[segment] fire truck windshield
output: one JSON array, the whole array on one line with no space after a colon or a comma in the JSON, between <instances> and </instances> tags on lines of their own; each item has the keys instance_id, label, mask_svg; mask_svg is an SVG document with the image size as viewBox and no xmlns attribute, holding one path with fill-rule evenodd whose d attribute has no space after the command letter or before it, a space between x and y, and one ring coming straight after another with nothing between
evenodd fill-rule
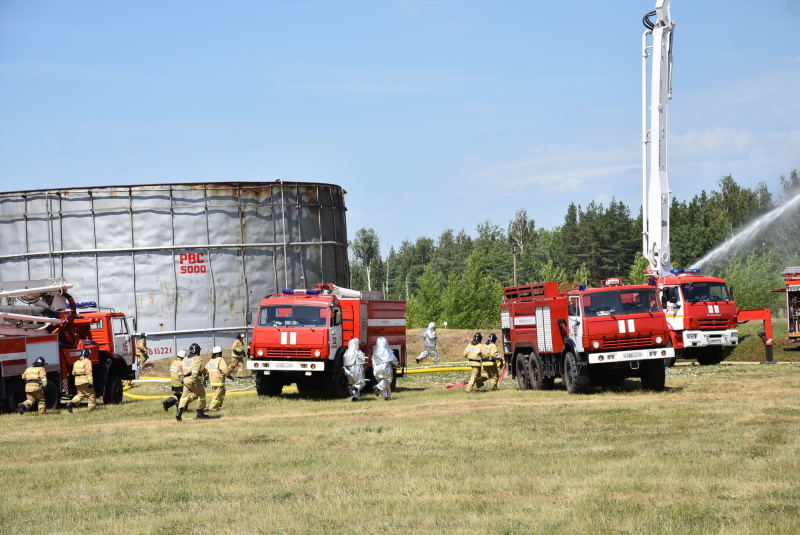
<instances>
[{"instance_id":1,"label":"fire truck windshield","mask_svg":"<svg viewBox=\"0 0 800 535\"><path fill-rule=\"evenodd\" d=\"M324 327L327 325L328 309L325 307L302 305L269 305L260 307L258 317L258 326L273 327Z\"/></svg>"},{"instance_id":2,"label":"fire truck windshield","mask_svg":"<svg viewBox=\"0 0 800 535\"><path fill-rule=\"evenodd\" d=\"M617 316L653 312L658 312L660 308L656 289L622 289L587 294L582 297L584 312L586 317L606 316L613 315Z\"/></svg>"},{"instance_id":3,"label":"fire truck windshield","mask_svg":"<svg viewBox=\"0 0 800 535\"><path fill-rule=\"evenodd\" d=\"M682 291L684 300L688 302L725 301L730 301L730 296L727 288L725 284L721 282L703 281L698 282L692 282L681 284Z\"/></svg>"}]
</instances>

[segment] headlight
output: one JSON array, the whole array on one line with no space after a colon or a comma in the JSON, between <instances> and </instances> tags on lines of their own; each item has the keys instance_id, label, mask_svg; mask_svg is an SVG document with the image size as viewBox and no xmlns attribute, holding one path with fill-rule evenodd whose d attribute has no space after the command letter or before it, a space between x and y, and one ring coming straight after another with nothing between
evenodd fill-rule
<instances>
[{"instance_id":1,"label":"headlight","mask_svg":"<svg viewBox=\"0 0 800 535\"><path fill-rule=\"evenodd\" d=\"M320 357L321 355L320 349L319 351L318 349L314 351L314 356L316 357Z\"/></svg>"},{"instance_id":2,"label":"headlight","mask_svg":"<svg viewBox=\"0 0 800 535\"><path fill-rule=\"evenodd\" d=\"M697 338L697 334L688 334L686 335L687 339L695 339Z\"/></svg>"},{"instance_id":3,"label":"headlight","mask_svg":"<svg viewBox=\"0 0 800 535\"><path fill-rule=\"evenodd\" d=\"M591 343L593 349L599 349L601 345L599 341L596 340Z\"/></svg>"},{"instance_id":4,"label":"headlight","mask_svg":"<svg viewBox=\"0 0 800 535\"><path fill-rule=\"evenodd\" d=\"M663 338L660 336L656 336L655 340L656 344L662 344L663 342Z\"/></svg>"},{"instance_id":5,"label":"headlight","mask_svg":"<svg viewBox=\"0 0 800 535\"><path fill-rule=\"evenodd\" d=\"M264 350L262 349L258 349L257 354L257 356L262 357L264 356Z\"/></svg>"}]
</instances>

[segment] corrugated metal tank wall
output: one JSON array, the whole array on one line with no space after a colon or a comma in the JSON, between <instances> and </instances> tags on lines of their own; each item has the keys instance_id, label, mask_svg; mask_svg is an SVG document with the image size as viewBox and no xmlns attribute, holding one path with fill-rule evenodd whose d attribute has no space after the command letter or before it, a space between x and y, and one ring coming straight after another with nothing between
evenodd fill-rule
<instances>
[{"instance_id":1,"label":"corrugated metal tank wall","mask_svg":"<svg viewBox=\"0 0 800 535\"><path fill-rule=\"evenodd\" d=\"M288 288L310 287L321 281L346 287L349 283L346 220L343 188L328 183L209 183L73 188L0 193L0 280L19 280L63 277L73 284L72 295L79 301L97 300L100 306L114 308L138 319L137 331L148 332L152 358L166 357L196 341L207 352L214 344L228 348L237 332L246 332L246 313L254 310L264 295Z\"/></svg>"}]
</instances>

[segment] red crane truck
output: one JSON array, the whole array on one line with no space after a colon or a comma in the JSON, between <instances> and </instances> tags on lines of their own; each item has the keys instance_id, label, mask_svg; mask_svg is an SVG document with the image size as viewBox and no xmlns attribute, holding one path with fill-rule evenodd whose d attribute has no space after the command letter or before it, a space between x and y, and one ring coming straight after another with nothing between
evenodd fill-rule
<instances>
[{"instance_id":1,"label":"red crane truck","mask_svg":"<svg viewBox=\"0 0 800 535\"><path fill-rule=\"evenodd\" d=\"M620 279L607 279L602 287L589 289L572 285L561 287L555 282L505 288L501 314L504 356L521 389L553 389L555 378L560 378L569 393L585 393L591 385L633 377L640 377L644 389L663 390L665 383L665 360L675 357L657 288L646 285L622 285Z\"/></svg>"},{"instance_id":2,"label":"red crane truck","mask_svg":"<svg viewBox=\"0 0 800 535\"><path fill-rule=\"evenodd\" d=\"M260 303L251 337L247 366L255 375L256 388L259 395L276 396L281 394L283 386L295 383L300 392L322 390L330 397L346 397L348 384L343 369L342 357L350 340L354 337L360 339L360 347L368 357L365 366L366 377L374 385L370 358L377 339L384 336L401 364L401 374L406 364L406 303L402 301L372 299L370 293L343 289L331 284L317 284L316 289L300 290L285 290L280 294L267 295Z\"/></svg>"},{"instance_id":3,"label":"red crane truck","mask_svg":"<svg viewBox=\"0 0 800 535\"><path fill-rule=\"evenodd\" d=\"M39 356L45 359L48 384L45 390L46 408L57 409L62 396L71 397L76 393L74 378L71 374L73 364L79 357L82 349L88 349L93 366L94 385L97 395L103 397L104 403L118 404L122 402L122 380L135 377L134 354L135 341L123 313L97 309L95 303L76 303L66 291L73 286L62 279L0 282L0 399L6 410L13 411L19 403L25 400L25 386L20 376ZM79 309L94 308L80 313Z\"/></svg>"}]
</instances>

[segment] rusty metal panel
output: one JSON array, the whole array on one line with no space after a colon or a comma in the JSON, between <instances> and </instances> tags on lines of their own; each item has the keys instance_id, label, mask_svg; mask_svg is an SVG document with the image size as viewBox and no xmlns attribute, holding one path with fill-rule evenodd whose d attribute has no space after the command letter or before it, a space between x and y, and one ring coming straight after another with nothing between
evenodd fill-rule
<instances>
[{"instance_id":1,"label":"rusty metal panel","mask_svg":"<svg viewBox=\"0 0 800 535\"><path fill-rule=\"evenodd\" d=\"M349 281L344 191L340 186L312 183L247 183L233 182L72 188L0 193L0 281L63 277L75 285L71 291L77 301L93 301L135 317L139 332L147 332L153 358L166 357L196 341L206 352L214 345L229 346L237 332L247 332L245 317L265 295L289 287L310 287L321 281L346 286Z\"/></svg>"}]
</instances>

